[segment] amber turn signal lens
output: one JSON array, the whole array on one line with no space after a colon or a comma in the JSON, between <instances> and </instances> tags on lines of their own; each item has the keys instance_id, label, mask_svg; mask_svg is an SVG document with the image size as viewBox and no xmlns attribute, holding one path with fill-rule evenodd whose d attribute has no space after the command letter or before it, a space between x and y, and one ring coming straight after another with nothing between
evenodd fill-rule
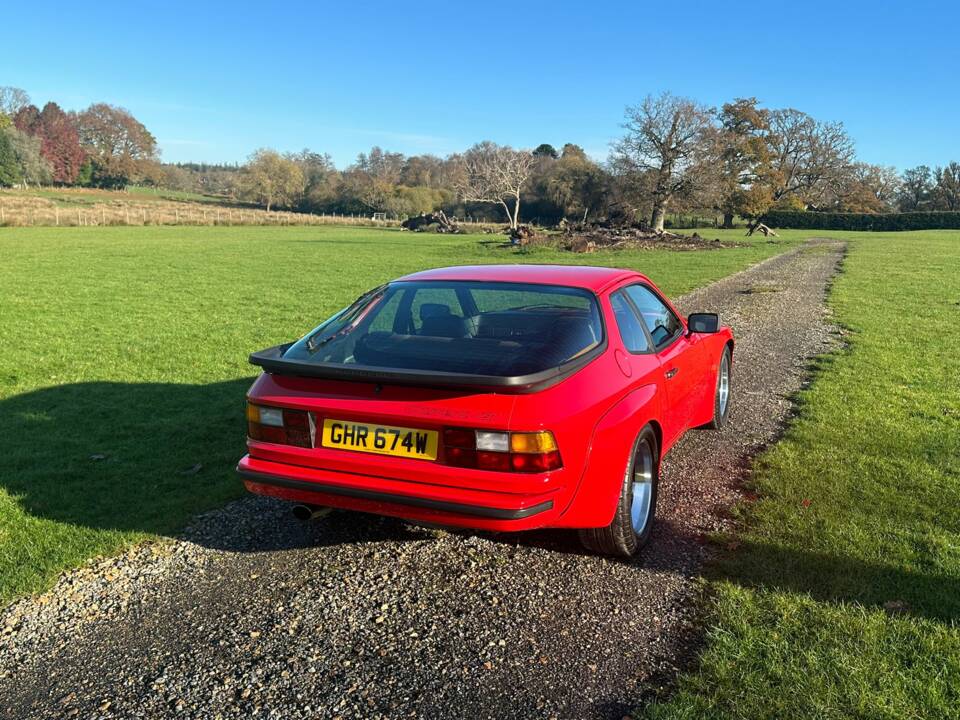
<instances>
[{"instance_id":1,"label":"amber turn signal lens","mask_svg":"<svg viewBox=\"0 0 960 720\"><path fill-rule=\"evenodd\" d=\"M538 454L549 453L557 450L556 442L552 433L548 431L530 433L511 433L511 450L516 453L536 453Z\"/></svg>"}]
</instances>

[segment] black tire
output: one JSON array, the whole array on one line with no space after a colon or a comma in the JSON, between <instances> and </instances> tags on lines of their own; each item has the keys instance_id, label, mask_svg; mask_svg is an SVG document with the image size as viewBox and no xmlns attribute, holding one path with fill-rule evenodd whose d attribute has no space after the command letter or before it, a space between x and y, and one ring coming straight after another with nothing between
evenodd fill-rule
<instances>
[{"instance_id":1,"label":"black tire","mask_svg":"<svg viewBox=\"0 0 960 720\"><path fill-rule=\"evenodd\" d=\"M606 527L579 530L581 542L587 550L599 554L620 557L630 557L637 553L648 541L654 524L659 480L659 449L656 434L650 426L646 426L639 434L633 445L622 480L621 491L613 521ZM634 481L637 471L645 478L649 476L649 502L642 527L638 533L633 520L634 490Z\"/></svg>"},{"instance_id":2,"label":"black tire","mask_svg":"<svg viewBox=\"0 0 960 720\"><path fill-rule=\"evenodd\" d=\"M720 429L726 424L729 414L732 397L732 354L730 346L725 345L718 368L714 397L714 413L713 418L705 427L713 429ZM726 401L722 403L722 389L724 368L726 368Z\"/></svg>"}]
</instances>

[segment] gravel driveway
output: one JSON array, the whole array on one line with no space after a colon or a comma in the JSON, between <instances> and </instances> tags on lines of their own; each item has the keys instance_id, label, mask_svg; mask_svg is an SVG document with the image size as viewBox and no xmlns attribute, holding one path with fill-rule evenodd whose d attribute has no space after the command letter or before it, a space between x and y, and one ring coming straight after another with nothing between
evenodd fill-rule
<instances>
[{"instance_id":1,"label":"gravel driveway","mask_svg":"<svg viewBox=\"0 0 960 720\"><path fill-rule=\"evenodd\" d=\"M416 717L421 718L619 718L642 702L645 692L670 676L699 640L693 622L696 576L709 551L703 534L725 527L724 510L734 502L750 457L776 437L789 409L788 396L802 385L807 360L835 340L824 306L825 290L844 252L841 244L816 241L684 297L678 303L683 310L716 310L737 335L731 420L723 432L693 431L667 456L661 488L660 520L649 547L631 563L582 555L572 533L541 532L518 536L459 533L413 527L395 520L339 512L309 524L296 523L286 505L253 496L198 518L182 539L148 544L65 575L48 594L18 602L0 614L0 717L211 718L223 717L320 718Z\"/></svg>"}]
</instances>

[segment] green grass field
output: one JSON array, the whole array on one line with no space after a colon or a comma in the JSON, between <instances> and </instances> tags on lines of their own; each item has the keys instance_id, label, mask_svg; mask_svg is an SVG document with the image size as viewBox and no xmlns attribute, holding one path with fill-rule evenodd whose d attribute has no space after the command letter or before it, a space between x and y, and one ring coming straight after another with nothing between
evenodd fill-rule
<instances>
[{"instance_id":1,"label":"green grass field","mask_svg":"<svg viewBox=\"0 0 960 720\"><path fill-rule=\"evenodd\" d=\"M3 189L0 193L0 203L5 199L9 202L19 199L42 198L50 201L63 208L92 205L96 203L111 202L120 202L131 200L195 202L228 205L236 205L227 198L191 192L141 186L129 186L125 192L85 188L70 188L44 187L24 189Z\"/></svg>"},{"instance_id":2,"label":"green grass field","mask_svg":"<svg viewBox=\"0 0 960 720\"><path fill-rule=\"evenodd\" d=\"M60 571L150 535L177 532L190 516L243 494L232 468L244 450L244 395L256 371L246 361L248 352L298 337L365 290L385 280L425 267L478 262L564 262L630 266L645 271L674 295L726 275L788 248L800 234L772 244L760 239L738 248L697 252L646 251L576 255L543 249L521 254L489 236L443 236L358 228L82 227L78 228L0 228L0 438L0 602L47 587Z\"/></svg>"},{"instance_id":3,"label":"green grass field","mask_svg":"<svg viewBox=\"0 0 960 720\"><path fill-rule=\"evenodd\" d=\"M799 396L799 414L784 439L760 458L753 481L759 501L742 509L743 528L727 554L712 568L708 613L708 640L698 668L682 678L677 695L638 714L657 719L728 718L840 719L845 718L960 718L960 307L960 232L939 231L865 236L851 241L848 258L830 296L836 318L848 331L849 348L818 361L814 384Z\"/></svg>"},{"instance_id":4,"label":"green grass field","mask_svg":"<svg viewBox=\"0 0 960 720\"><path fill-rule=\"evenodd\" d=\"M141 186L128 186L127 193L137 197L150 199L208 203L230 205L236 204L225 197L172 189Z\"/></svg>"}]
</instances>

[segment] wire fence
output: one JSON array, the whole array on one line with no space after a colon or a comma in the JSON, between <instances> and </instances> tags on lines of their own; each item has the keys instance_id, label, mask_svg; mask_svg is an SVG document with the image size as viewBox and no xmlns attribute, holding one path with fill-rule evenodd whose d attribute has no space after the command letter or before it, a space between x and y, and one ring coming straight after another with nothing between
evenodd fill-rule
<instances>
[{"instance_id":1,"label":"wire fence","mask_svg":"<svg viewBox=\"0 0 960 720\"><path fill-rule=\"evenodd\" d=\"M253 209L219 208L200 208L186 204L178 207L160 203L111 205L95 205L88 207L63 207L53 204L42 206L0 201L0 226L111 226L186 225L204 226L237 225L315 225L338 224L384 227L397 227L401 223L397 220L383 219L360 215L330 214L315 214Z\"/></svg>"}]
</instances>

